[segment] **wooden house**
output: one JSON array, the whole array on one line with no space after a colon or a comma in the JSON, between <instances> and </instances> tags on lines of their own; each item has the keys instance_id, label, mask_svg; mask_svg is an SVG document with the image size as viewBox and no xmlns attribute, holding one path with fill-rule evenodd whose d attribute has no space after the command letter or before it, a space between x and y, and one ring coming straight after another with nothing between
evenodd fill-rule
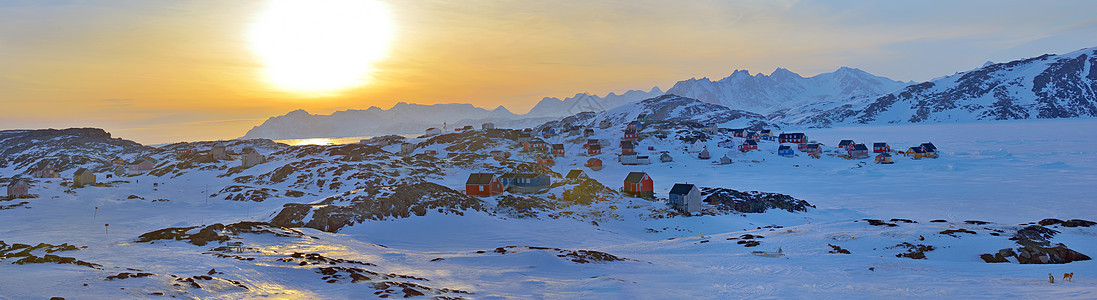
<instances>
[{"instance_id":1,"label":"wooden house","mask_svg":"<svg viewBox=\"0 0 1097 300\"><path fill-rule=\"evenodd\" d=\"M481 125L481 129L483 130L496 129L495 125L496 124L488 122L490 123L484 123Z\"/></svg>"},{"instance_id":2,"label":"wooden house","mask_svg":"<svg viewBox=\"0 0 1097 300\"><path fill-rule=\"evenodd\" d=\"M758 149L758 145L756 141L752 140L745 140L743 143L738 146L739 150L743 152L746 152L752 150L756 150Z\"/></svg>"},{"instance_id":3,"label":"wooden house","mask_svg":"<svg viewBox=\"0 0 1097 300\"><path fill-rule=\"evenodd\" d=\"M555 162L552 156L549 156L541 155L537 157L537 164L541 166L547 167L551 167L555 165Z\"/></svg>"},{"instance_id":4,"label":"wooden house","mask_svg":"<svg viewBox=\"0 0 1097 300\"><path fill-rule=\"evenodd\" d=\"M665 163L667 162L671 162L673 161L673 157L668 154L670 153L664 152L660 155L660 161Z\"/></svg>"},{"instance_id":5,"label":"wooden house","mask_svg":"<svg viewBox=\"0 0 1097 300\"><path fill-rule=\"evenodd\" d=\"M691 213L700 212L702 199L700 190L694 184L682 184L676 183L671 189L668 196L668 202L673 208L682 212Z\"/></svg>"},{"instance_id":6,"label":"wooden house","mask_svg":"<svg viewBox=\"0 0 1097 300\"><path fill-rule=\"evenodd\" d=\"M640 114L638 114L635 120L641 122L641 123L645 123L650 121L650 117L646 114L642 113Z\"/></svg>"},{"instance_id":7,"label":"wooden house","mask_svg":"<svg viewBox=\"0 0 1097 300\"><path fill-rule=\"evenodd\" d=\"M252 147L247 147L242 149L241 166L246 168L254 166L265 162L266 158L262 155L255 149Z\"/></svg>"},{"instance_id":8,"label":"wooden house","mask_svg":"<svg viewBox=\"0 0 1097 300\"><path fill-rule=\"evenodd\" d=\"M634 129L626 129L622 138L626 140L635 140L639 138L638 130Z\"/></svg>"},{"instance_id":9,"label":"wooden house","mask_svg":"<svg viewBox=\"0 0 1097 300\"><path fill-rule=\"evenodd\" d=\"M701 159L706 160L711 158L711 156L708 150L707 151L707 147L706 147L698 154L698 158Z\"/></svg>"},{"instance_id":10,"label":"wooden house","mask_svg":"<svg viewBox=\"0 0 1097 300\"><path fill-rule=\"evenodd\" d=\"M494 158L498 160L504 160L510 157L510 153L505 151L499 150L494 150L489 152L490 155Z\"/></svg>"},{"instance_id":11,"label":"wooden house","mask_svg":"<svg viewBox=\"0 0 1097 300\"><path fill-rule=\"evenodd\" d=\"M757 142L761 140L761 135L757 132L750 131L752 132L747 132L744 137L745 139Z\"/></svg>"},{"instance_id":12,"label":"wooden house","mask_svg":"<svg viewBox=\"0 0 1097 300\"><path fill-rule=\"evenodd\" d=\"M461 126L461 131L465 131L474 130L474 127L471 125L466 125L462 127Z\"/></svg>"},{"instance_id":13,"label":"wooden house","mask_svg":"<svg viewBox=\"0 0 1097 300\"><path fill-rule=\"evenodd\" d=\"M893 164L892 156L887 152L882 152L875 156L875 163L878 164Z\"/></svg>"},{"instance_id":14,"label":"wooden house","mask_svg":"<svg viewBox=\"0 0 1097 300\"><path fill-rule=\"evenodd\" d=\"M686 152L691 153L698 153L704 150L706 146L705 145L702 141L698 140L687 146Z\"/></svg>"},{"instance_id":15,"label":"wooden house","mask_svg":"<svg viewBox=\"0 0 1097 300\"><path fill-rule=\"evenodd\" d=\"M856 143L852 140L841 140L837 147L841 149L843 149L851 145L855 145Z\"/></svg>"},{"instance_id":16,"label":"wooden house","mask_svg":"<svg viewBox=\"0 0 1097 300\"><path fill-rule=\"evenodd\" d=\"M555 128L548 127L541 130L541 135L546 138L556 135L556 131Z\"/></svg>"},{"instance_id":17,"label":"wooden house","mask_svg":"<svg viewBox=\"0 0 1097 300\"><path fill-rule=\"evenodd\" d=\"M96 176L89 170L85 168L80 168L73 174L73 182L74 186L78 187L82 187L86 185L91 185L96 183Z\"/></svg>"},{"instance_id":18,"label":"wooden house","mask_svg":"<svg viewBox=\"0 0 1097 300\"><path fill-rule=\"evenodd\" d=\"M600 144L590 144L588 145L587 146L587 154L590 155L596 155L601 154L601 150L602 148Z\"/></svg>"},{"instance_id":19,"label":"wooden house","mask_svg":"<svg viewBox=\"0 0 1097 300\"><path fill-rule=\"evenodd\" d=\"M229 157L226 145L222 142L218 142L211 147L210 153L210 157L214 160L228 160Z\"/></svg>"},{"instance_id":20,"label":"wooden house","mask_svg":"<svg viewBox=\"0 0 1097 300\"><path fill-rule=\"evenodd\" d=\"M54 169L52 165L48 164L36 170L31 175L36 178L59 178L60 174Z\"/></svg>"},{"instance_id":21,"label":"wooden house","mask_svg":"<svg viewBox=\"0 0 1097 300\"><path fill-rule=\"evenodd\" d=\"M653 180L644 172L630 172L624 180L624 185L622 189L624 193L635 197L648 198L654 198L653 189Z\"/></svg>"},{"instance_id":22,"label":"wooden house","mask_svg":"<svg viewBox=\"0 0 1097 300\"><path fill-rule=\"evenodd\" d=\"M643 129L643 122L637 121L632 121L628 123L626 129L630 129L634 130L639 131Z\"/></svg>"},{"instance_id":23,"label":"wooden house","mask_svg":"<svg viewBox=\"0 0 1097 300\"><path fill-rule=\"evenodd\" d=\"M734 137L745 137L745 135L747 131L746 129L733 129L731 130Z\"/></svg>"},{"instance_id":24,"label":"wooden house","mask_svg":"<svg viewBox=\"0 0 1097 300\"><path fill-rule=\"evenodd\" d=\"M528 142L532 140L532 135L526 132L522 132L520 133L519 134L517 140L518 143L523 143Z\"/></svg>"},{"instance_id":25,"label":"wooden house","mask_svg":"<svg viewBox=\"0 0 1097 300\"><path fill-rule=\"evenodd\" d=\"M804 146L801 150L802 152L810 154L814 154L817 155L822 153L822 148L820 144L816 143L811 143L807 144L803 144Z\"/></svg>"},{"instance_id":26,"label":"wooden house","mask_svg":"<svg viewBox=\"0 0 1097 300\"><path fill-rule=\"evenodd\" d=\"M603 168L603 164L601 159L595 158L589 158L586 163L585 166L593 170L594 171L598 171L602 169Z\"/></svg>"},{"instance_id":27,"label":"wooden house","mask_svg":"<svg viewBox=\"0 0 1097 300\"><path fill-rule=\"evenodd\" d=\"M29 195L29 185L26 179L20 178L15 178L8 184L7 189L7 197L12 198L17 198L24 197Z\"/></svg>"},{"instance_id":28,"label":"wooden house","mask_svg":"<svg viewBox=\"0 0 1097 300\"><path fill-rule=\"evenodd\" d=\"M150 157L145 156L137 159L133 162L127 165L127 173L132 174L138 174L146 172L153 169L158 162L158 161Z\"/></svg>"},{"instance_id":29,"label":"wooden house","mask_svg":"<svg viewBox=\"0 0 1097 300\"><path fill-rule=\"evenodd\" d=\"M583 136L585 137L589 137L594 135L594 129L588 128L583 130Z\"/></svg>"},{"instance_id":30,"label":"wooden house","mask_svg":"<svg viewBox=\"0 0 1097 300\"><path fill-rule=\"evenodd\" d=\"M651 163L649 156L640 156L634 153L630 154L625 154L618 157L620 163L624 165L646 165Z\"/></svg>"},{"instance_id":31,"label":"wooden house","mask_svg":"<svg viewBox=\"0 0 1097 300\"><path fill-rule=\"evenodd\" d=\"M472 196L491 196L501 194L503 191L503 186L499 179L491 173L471 173L466 182L466 194Z\"/></svg>"},{"instance_id":32,"label":"wooden house","mask_svg":"<svg viewBox=\"0 0 1097 300\"><path fill-rule=\"evenodd\" d=\"M551 148L550 153L555 156L561 157L565 156L565 152L564 145L562 144L551 144Z\"/></svg>"},{"instance_id":33,"label":"wooden house","mask_svg":"<svg viewBox=\"0 0 1097 300\"><path fill-rule=\"evenodd\" d=\"M632 141L626 140L620 141L621 155L633 154L637 153L635 151L635 145Z\"/></svg>"},{"instance_id":34,"label":"wooden house","mask_svg":"<svg viewBox=\"0 0 1097 300\"><path fill-rule=\"evenodd\" d=\"M427 137L439 135L442 133L442 129L432 127L425 130L425 134Z\"/></svg>"},{"instance_id":35,"label":"wooden house","mask_svg":"<svg viewBox=\"0 0 1097 300\"><path fill-rule=\"evenodd\" d=\"M738 146L734 143L734 140L728 139L729 140L724 140L717 143L717 146L723 148L734 148Z\"/></svg>"},{"instance_id":36,"label":"wooden house","mask_svg":"<svg viewBox=\"0 0 1097 300\"><path fill-rule=\"evenodd\" d=\"M792 146L783 145L778 147L778 154L779 156L790 157L794 156L794 150L790 147Z\"/></svg>"},{"instance_id":37,"label":"wooden house","mask_svg":"<svg viewBox=\"0 0 1097 300\"><path fill-rule=\"evenodd\" d=\"M733 162L733 160L728 157L727 154L725 154L716 162L715 163L719 165L723 165L732 164Z\"/></svg>"},{"instance_id":38,"label":"wooden house","mask_svg":"<svg viewBox=\"0 0 1097 300\"><path fill-rule=\"evenodd\" d=\"M904 156L911 157L915 159L921 159L919 158L929 157L928 153L927 152L923 147L919 146L913 146L915 147L910 147L905 153L904 151Z\"/></svg>"},{"instance_id":39,"label":"wooden house","mask_svg":"<svg viewBox=\"0 0 1097 300\"><path fill-rule=\"evenodd\" d=\"M513 192L528 193L537 192L549 187L551 184L551 179L548 175L533 173L506 173L498 179L502 183L504 190L508 190Z\"/></svg>"},{"instance_id":40,"label":"wooden house","mask_svg":"<svg viewBox=\"0 0 1097 300\"><path fill-rule=\"evenodd\" d=\"M928 141L927 143L923 143L920 145L926 152L926 157L937 158L938 154L937 147Z\"/></svg>"},{"instance_id":41,"label":"wooden house","mask_svg":"<svg viewBox=\"0 0 1097 300\"><path fill-rule=\"evenodd\" d=\"M523 151L532 152L547 152L548 144L542 141L538 140L534 140L532 141L528 141L523 143Z\"/></svg>"},{"instance_id":42,"label":"wooden house","mask_svg":"<svg viewBox=\"0 0 1097 300\"><path fill-rule=\"evenodd\" d=\"M885 142L875 142L873 145L873 152L875 153L890 152L890 146Z\"/></svg>"},{"instance_id":43,"label":"wooden house","mask_svg":"<svg viewBox=\"0 0 1097 300\"><path fill-rule=\"evenodd\" d=\"M853 158L864 157L868 157L869 153L868 147L864 144L853 144L847 146L846 149L847 153L846 153L848 157Z\"/></svg>"},{"instance_id":44,"label":"wooden house","mask_svg":"<svg viewBox=\"0 0 1097 300\"><path fill-rule=\"evenodd\" d=\"M574 170L570 170L566 175L564 180L568 183L578 183L590 178L585 172L581 170L576 169Z\"/></svg>"},{"instance_id":45,"label":"wooden house","mask_svg":"<svg viewBox=\"0 0 1097 300\"><path fill-rule=\"evenodd\" d=\"M406 155L410 154L414 152L417 146L416 144L410 143L406 143L406 142L400 144L400 149L398 153L400 155Z\"/></svg>"},{"instance_id":46,"label":"wooden house","mask_svg":"<svg viewBox=\"0 0 1097 300\"><path fill-rule=\"evenodd\" d=\"M716 134L719 130L719 129L715 123L711 123L707 125L706 125L703 130L707 133L710 134Z\"/></svg>"},{"instance_id":47,"label":"wooden house","mask_svg":"<svg viewBox=\"0 0 1097 300\"><path fill-rule=\"evenodd\" d=\"M774 137L772 130L766 129L764 130L760 130L758 134L764 138L767 137Z\"/></svg>"}]
</instances>

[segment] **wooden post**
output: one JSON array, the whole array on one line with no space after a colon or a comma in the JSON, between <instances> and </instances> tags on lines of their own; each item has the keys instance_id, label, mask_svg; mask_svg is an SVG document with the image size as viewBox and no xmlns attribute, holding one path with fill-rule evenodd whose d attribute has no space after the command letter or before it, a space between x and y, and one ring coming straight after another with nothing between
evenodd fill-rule
<instances>
[{"instance_id":1,"label":"wooden post","mask_svg":"<svg viewBox=\"0 0 1097 300\"><path fill-rule=\"evenodd\" d=\"M105 224L105 234L109 233L108 232L109 224Z\"/></svg>"},{"instance_id":2,"label":"wooden post","mask_svg":"<svg viewBox=\"0 0 1097 300\"><path fill-rule=\"evenodd\" d=\"M98 208L97 205L94 209L93 214L93 218L94 220L97 215L97 212Z\"/></svg>"}]
</instances>

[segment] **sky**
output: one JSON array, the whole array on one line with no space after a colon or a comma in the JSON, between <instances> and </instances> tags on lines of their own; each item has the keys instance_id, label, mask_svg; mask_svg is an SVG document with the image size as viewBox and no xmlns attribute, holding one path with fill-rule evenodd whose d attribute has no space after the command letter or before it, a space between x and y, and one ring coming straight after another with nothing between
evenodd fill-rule
<instances>
[{"instance_id":1,"label":"sky","mask_svg":"<svg viewBox=\"0 0 1097 300\"><path fill-rule=\"evenodd\" d=\"M597 94L658 87L667 90L677 81L697 77L724 78L738 68L768 74L780 66L808 77L847 66L901 81L923 81L979 67L986 61L1003 62L1050 53L1065 53L1097 45L1097 1L673 1L651 0L607 1L579 0L543 1L335 0L325 9L287 8L275 19L272 7L283 1L4 0L0 5L0 129L99 127L121 137L147 144L236 138L268 118L301 108L318 115L346 109L389 108L396 103L469 103L489 109L501 105L516 113L525 113L544 97L566 97L582 92ZM304 91L288 89L293 83L331 82L341 74L351 74L351 84L330 91ZM326 45L320 54L304 58L283 53L302 44ZM255 37L259 26L289 19L285 27L263 27L275 43L259 43ZM367 16L349 14L351 22L338 23L354 9L369 10ZM348 52L370 54L346 58Z\"/></svg>"}]
</instances>

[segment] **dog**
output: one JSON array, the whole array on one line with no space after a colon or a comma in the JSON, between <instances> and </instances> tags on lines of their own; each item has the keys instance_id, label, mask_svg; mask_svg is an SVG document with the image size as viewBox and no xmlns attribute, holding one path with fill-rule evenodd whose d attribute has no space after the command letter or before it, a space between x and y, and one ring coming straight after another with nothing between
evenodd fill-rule
<instances>
[{"instance_id":1,"label":"dog","mask_svg":"<svg viewBox=\"0 0 1097 300\"><path fill-rule=\"evenodd\" d=\"M1055 283L1055 278L1050 272L1048 275L1049 279L1048 283Z\"/></svg>"},{"instance_id":2,"label":"dog","mask_svg":"<svg viewBox=\"0 0 1097 300\"><path fill-rule=\"evenodd\" d=\"M1068 281L1068 282L1072 281L1073 275L1074 275L1072 271L1071 273L1064 273L1062 278L1063 278L1064 281Z\"/></svg>"}]
</instances>

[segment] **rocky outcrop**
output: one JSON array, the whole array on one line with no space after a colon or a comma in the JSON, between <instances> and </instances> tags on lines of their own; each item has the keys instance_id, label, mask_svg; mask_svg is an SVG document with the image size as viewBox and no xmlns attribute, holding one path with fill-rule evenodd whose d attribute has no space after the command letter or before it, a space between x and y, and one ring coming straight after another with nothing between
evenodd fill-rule
<instances>
[{"instance_id":1,"label":"rocky outcrop","mask_svg":"<svg viewBox=\"0 0 1097 300\"><path fill-rule=\"evenodd\" d=\"M230 240L235 236L241 233L270 234L287 237L302 237L306 235L297 230L275 226L265 222L249 222L245 221L226 225L218 223L200 228L200 226L166 228L146 233L139 236L135 242L142 243L149 243L161 240L177 240L184 241L199 246L204 246L212 242L221 243Z\"/></svg>"},{"instance_id":2,"label":"rocky outcrop","mask_svg":"<svg viewBox=\"0 0 1097 300\"><path fill-rule=\"evenodd\" d=\"M1052 245L1050 239L1060 232L1038 225L1031 225L1019 230L1010 240L1014 240L1020 246L1015 250L1008 248L1002 249L994 254L981 254L980 258L989 263L1009 262L1008 257L1013 257L1021 264L1063 264L1077 261L1088 260L1092 258L1073 250L1061 243ZM1040 223L1059 224L1063 221L1052 219L1045 219Z\"/></svg>"},{"instance_id":3,"label":"rocky outcrop","mask_svg":"<svg viewBox=\"0 0 1097 300\"><path fill-rule=\"evenodd\" d=\"M413 215L422 216L433 210L441 213L463 215L466 210L484 211L485 207L482 201L446 187L434 183L422 182L396 186L370 187L327 198L315 204L288 204L269 222L274 225L285 227L306 227L329 232L336 232L343 227L371 220L383 220L391 218L406 218Z\"/></svg>"},{"instance_id":4,"label":"rocky outcrop","mask_svg":"<svg viewBox=\"0 0 1097 300\"><path fill-rule=\"evenodd\" d=\"M805 212L809 208L816 208L808 202L785 194L761 192L755 191L743 192L731 189L701 187L703 201L711 204L720 206L725 209L729 209L735 212L744 213L763 213L768 209L778 209L793 212Z\"/></svg>"}]
</instances>

